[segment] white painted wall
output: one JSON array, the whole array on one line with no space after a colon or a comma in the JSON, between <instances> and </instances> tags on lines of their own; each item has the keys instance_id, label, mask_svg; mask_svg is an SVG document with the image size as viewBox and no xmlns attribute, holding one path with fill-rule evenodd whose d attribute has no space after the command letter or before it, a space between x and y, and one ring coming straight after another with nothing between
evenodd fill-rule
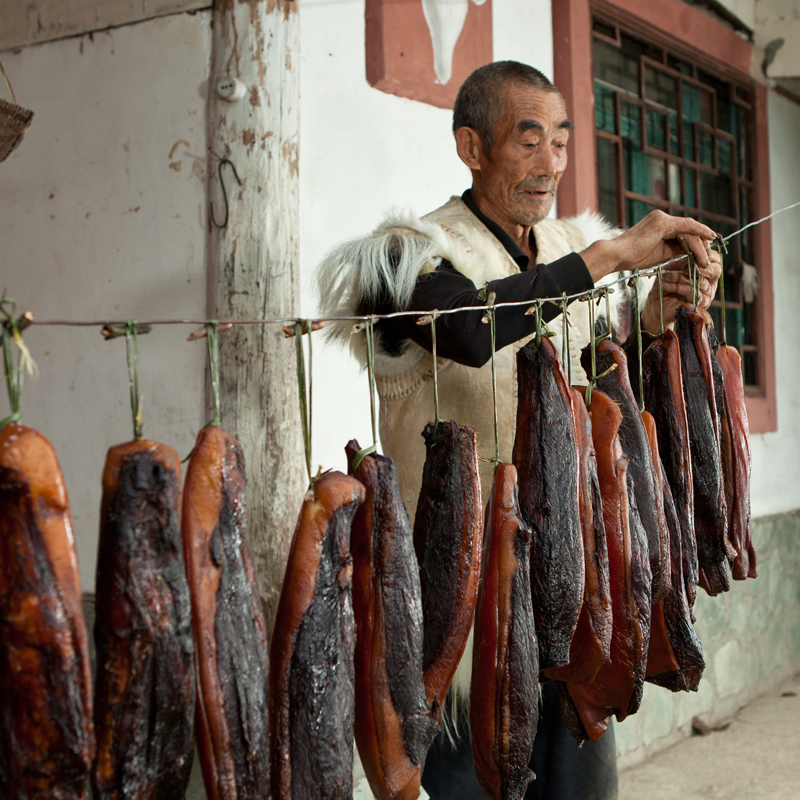
<instances>
[{"instance_id":1,"label":"white painted wall","mask_svg":"<svg viewBox=\"0 0 800 800\"><path fill-rule=\"evenodd\" d=\"M34 110L33 126L20 146L0 167L0 287L40 319L146 318L205 317L206 298L204 251L206 210L204 88L210 54L209 12L164 18L101 33L6 52L1 56L20 103ZM124 340L103 341L97 328L30 328L25 337L40 368L39 379L26 381L23 403L24 421L50 437L59 455L71 501L83 587L93 591L102 469L107 447L131 438ZM189 453L204 416L204 343L188 344L186 327L160 328L140 339L140 376L146 436L174 446L182 457ZM7 414L7 399L1 391L0 418Z\"/></svg>"},{"instance_id":2,"label":"white painted wall","mask_svg":"<svg viewBox=\"0 0 800 800\"><path fill-rule=\"evenodd\" d=\"M800 504L796 479L800 472L800 362L797 357L796 343L800 337L800 264L797 257L800 252L800 209L794 209L772 219L773 277L778 432L753 436L752 500L754 517L796 509ZM771 196L771 209L777 210L800 200L800 163L796 155L800 152L800 107L770 91L768 105Z\"/></svg>"},{"instance_id":3,"label":"white painted wall","mask_svg":"<svg viewBox=\"0 0 800 800\"><path fill-rule=\"evenodd\" d=\"M303 282L303 314L312 315L318 309L313 284L314 268L333 245L371 231L392 207L408 208L419 214L427 213L470 186L470 175L457 157L450 128L452 112L375 90L365 78L364 0L299 0L301 19L300 253ZM367 378L348 354L338 348L325 347L318 333L315 339L314 368L314 464L345 469L344 444L356 436L364 447L371 441ZM526 61L552 77L552 26L549 0L515 4L496 0L493 5L494 58Z\"/></svg>"}]
</instances>

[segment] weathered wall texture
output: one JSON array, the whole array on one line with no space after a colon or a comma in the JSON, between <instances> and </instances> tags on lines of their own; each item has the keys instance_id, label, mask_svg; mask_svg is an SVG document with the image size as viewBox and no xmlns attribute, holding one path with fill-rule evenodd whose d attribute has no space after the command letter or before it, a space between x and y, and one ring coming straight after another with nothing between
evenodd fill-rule
<instances>
[{"instance_id":1,"label":"weathered wall texture","mask_svg":"<svg viewBox=\"0 0 800 800\"><path fill-rule=\"evenodd\" d=\"M761 518L753 525L754 541L759 557L759 579L733 583L731 591L715 598L709 597L700 589L695 609L697 631L703 643L707 667L697 693L671 693L665 689L647 684L640 712L615 727L620 767L630 766L690 734L693 716L699 716L706 724L724 721L740 708L796 673L800 667L800 512Z\"/></svg>"},{"instance_id":2,"label":"weathered wall texture","mask_svg":"<svg viewBox=\"0 0 800 800\"><path fill-rule=\"evenodd\" d=\"M206 316L206 160L205 89L210 53L209 12L163 18L107 32L33 46L3 56L3 64L13 82L19 102L34 110L33 125L18 148L0 167L0 287L40 319L165 318ZM49 436L59 455L72 507L83 588L93 590L102 472L107 447L132 438L124 340L103 341L98 328L31 328L25 336L41 371L38 379L26 381L23 399L24 421ZM139 339L144 435L170 444L182 457L188 454L204 418L205 343L186 343L189 328L162 327ZM7 414L5 389L0 392L0 419Z\"/></svg>"}]
</instances>

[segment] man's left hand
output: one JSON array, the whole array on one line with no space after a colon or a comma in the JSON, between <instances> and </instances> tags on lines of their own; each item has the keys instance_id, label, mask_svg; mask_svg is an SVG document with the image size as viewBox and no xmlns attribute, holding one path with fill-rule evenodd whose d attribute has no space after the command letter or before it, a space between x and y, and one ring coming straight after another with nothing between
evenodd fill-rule
<instances>
[{"instance_id":1,"label":"man's left hand","mask_svg":"<svg viewBox=\"0 0 800 800\"><path fill-rule=\"evenodd\" d=\"M677 310L681 305L692 302L692 289L686 262L677 262L663 271L663 319L665 327L670 326L674 323ZM709 267L698 267L700 299L697 305L706 310L715 296L722 269L721 264L721 255L715 250L709 250ZM659 309L659 295L657 279L649 294L641 316L642 330L656 336L660 332L661 320Z\"/></svg>"}]
</instances>

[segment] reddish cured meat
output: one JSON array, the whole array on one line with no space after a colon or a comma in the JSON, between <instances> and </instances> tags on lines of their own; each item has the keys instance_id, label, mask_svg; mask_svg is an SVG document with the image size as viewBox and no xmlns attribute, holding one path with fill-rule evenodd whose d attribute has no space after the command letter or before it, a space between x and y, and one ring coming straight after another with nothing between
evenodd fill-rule
<instances>
[{"instance_id":1,"label":"reddish cured meat","mask_svg":"<svg viewBox=\"0 0 800 800\"><path fill-rule=\"evenodd\" d=\"M570 648L583 604L585 580L579 487L579 462L572 408L572 394L555 348L549 339L543 338L538 346L535 338L517 352L518 404L513 460L518 472L520 510L523 519L532 531L531 560L531 586L535 621L539 646L539 665L541 670L566 666L570 660Z\"/></svg>"},{"instance_id":2,"label":"reddish cured meat","mask_svg":"<svg viewBox=\"0 0 800 800\"><path fill-rule=\"evenodd\" d=\"M475 430L467 426L458 426L453 420L436 424L430 422L423 431L427 451L414 525L414 545L420 569L423 616L423 666L426 695L432 706L436 700L441 706L466 645L473 619L479 583L482 542L482 505Z\"/></svg>"},{"instance_id":3,"label":"reddish cured meat","mask_svg":"<svg viewBox=\"0 0 800 800\"><path fill-rule=\"evenodd\" d=\"M97 755L93 769L93 787L98 800L115 800L132 797L144 800L170 800L184 797L188 783L194 748L195 675L190 601L183 559L178 514L180 487L180 462L177 453L165 445L139 439L109 449L104 471L96 586L96 617L97 677L94 708L97 739Z\"/></svg>"},{"instance_id":4,"label":"reddish cured meat","mask_svg":"<svg viewBox=\"0 0 800 800\"><path fill-rule=\"evenodd\" d=\"M613 621L610 661L601 666L593 682L585 685L566 685L588 738L595 742L607 728L609 717L613 714L621 721L638 710L641 699L649 643L652 578L645 534L638 522L638 516L630 514L627 484L627 460L623 455L618 432L624 418L615 401L596 389L592 394L591 405L592 434L597 459L598 475L603 501L603 513L608 552Z\"/></svg>"},{"instance_id":5,"label":"reddish cured meat","mask_svg":"<svg viewBox=\"0 0 800 800\"><path fill-rule=\"evenodd\" d=\"M393 460L373 453L362 458L354 474L366 489L366 496L353 521L351 536L353 563L353 602L356 630L355 661L355 737L363 767L374 795L382 800L414 800L419 796L421 775L428 749L437 732L438 704L433 710L426 699L422 666L423 620L419 570L414 552L411 526L400 494ZM353 439L346 448L351 475L355 456L362 449Z\"/></svg>"},{"instance_id":6,"label":"reddish cured meat","mask_svg":"<svg viewBox=\"0 0 800 800\"><path fill-rule=\"evenodd\" d=\"M724 379L725 408L729 430L730 458L732 466L732 501L728 507L730 540L737 553L732 563L732 575L735 580L757 577L756 554L752 543L750 501L750 480L751 464L749 428L742 376L741 357L735 348L723 344L716 354Z\"/></svg>"},{"instance_id":7,"label":"reddish cured meat","mask_svg":"<svg viewBox=\"0 0 800 800\"><path fill-rule=\"evenodd\" d=\"M527 785L535 777L528 767L538 720L538 653L530 587L530 531L521 519L518 506L517 472L512 464L498 463L495 470L492 492L487 508L485 548L475 622L470 705L470 721L473 756L477 778L486 797L495 800L517 800L524 797Z\"/></svg>"},{"instance_id":8,"label":"reddish cured meat","mask_svg":"<svg viewBox=\"0 0 800 800\"><path fill-rule=\"evenodd\" d=\"M337 799L351 797L354 712L354 651L355 629L352 604L352 561L349 544L352 519L365 497L364 487L354 478L335 471L326 473L306 492L288 559L271 642L269 708L271 767L271 795L273 800Z\"/></svg>"},{"instance_id":9,"label":"reddish cured meat","mask_svg":"<svg viewBox=\"0 0 800 800\"><path fill-rule=\"evenodd\" d=\"M671 588L664 600L652 607L651 631L647 662L647 680L653 683L675 691L696 691L705 666L700 642L693 628L690 609L686 596L683 572L683 561L680 556L682 537L680 524L670 488L665 478L661 463L655 422L651 414L646 411L641 414L651 445L658 489L663 493L666 519L670 535L670 544L673 555L671 562Z\"/></svg>"},{"instance_id":10,"label":"reddish cured meat","mask_svg":"<svg viewBox=\"0 0 800 800\"><path fill-rule=\"evenodd\" d=\"M707 329L710 318L708 314L687 303L677 310L675 331L680 343L683 384L690 438L695 508L695 530L700 570L700 583L711 594L728 589L725 569L727 521L725 490L721 451L722 429L715 393L714 371Z\"/></svg>"},{"instance_id":11,"label":"reddish cured meat","mask_svg":"<svg viewBox=\"0 0 800 800\"><path fill-rule=\"evenodd\" d=\"M623 415L619 436L624 455L628 460L628 480L629 502L632 512L638 515L647 538L652 578L652 602L657 603L665 597L670 588L670 564L669 533L666 526L662 495L656 491L656 479L649 442L642 421L638 405L631 389L625 352L609 338L598 343L596 355L596 373L599 377L596 386L618 404ZM590 377L590 351L588 346L582 353L581 362Z\"/></svg>"},{"instance_id":12,"label":"reddish cured meat","mask_svg":"<svg viewBox=\"0 0 800 800\"><path fill-rule=\"evenodd\" d=\"M245 538L247 526L245 461L241 446L231 434L211 424L200 431L186 472L181 525L186 567L192 603L192 618L196 647L197 697L197 742L206 790L209 800L253 800L262 797L269 780L269 745L267 711L268 661L265 622L250 551Z\"/></svg>"},{"instance_id":13,"label":"reddish cured meat","mask_svg":"<svg viewBox=\"0 0 800 800\"><path fill-rule=\"evenodd\" d=\"M10 422L0 432L0 694L3 698L0 725L4 733L0 745L0 797L33 800L82 800L86 797L86 781L94 752L91 697L91 677L88 640L81 602L81 590L67 494L55 452L48 440L35 430Z\"/></svg>"},{"instance_id":14,"label":"reddish cured meat","mask_svg":"<svg viewBox=\"0 0 800 800\"><path fill-rule=\"evenodd\" d=\"M545 676L553 680L580 683L591 682L602 664L609 658L612 629L612 616L608 569L608 556L603 518L602 501L597 472L597 462L592 438L591 423L586 405L583 387L573 387L573 412L579 455L580 516L583 541L585 572L584 602L570 649L570 663L564 667L554 668L544 671Z\"/></svg>"},{"instance_id":15,"label":"reddish cured meat","mask_svg":"<svg viewBox=\"0 0 800 800\"><path fill-rule=\"evenodd\" d=\"M693 606L699 577L694 524L694 494L688 423L681 370L680 344L675 332L668 330L648 347L642 358L645 405L655 420L660 455L665 477L669 486L680 528L681 538L680 549L673 548L672 553L680 552L682 556L682 571L689 605Z\"/></svg>"}]
</instances>

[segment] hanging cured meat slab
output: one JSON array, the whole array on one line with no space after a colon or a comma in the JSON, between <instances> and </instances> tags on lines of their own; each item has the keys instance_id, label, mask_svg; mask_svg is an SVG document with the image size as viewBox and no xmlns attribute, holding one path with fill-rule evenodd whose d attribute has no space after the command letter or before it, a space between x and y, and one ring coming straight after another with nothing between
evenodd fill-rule
<instances>
[{"instance_id":1,"label":"hanging cured meat slab","mask_svg":"<svg viewBox=\"0 0 800 800\"><path fill-rule=\"evenodd\" d=\"M94 749L91 684L88 638L81 605L81 590L67 494L55 452L48 440L35 430L10 422L0 432L0 695L3 699L0 714L0 796L7 798L59 798L63 800L83 800Z\"/></svg>"},{"instance_id":2,"label":"hanging cured meat slab","mask_svg":"<svg viewBox=\"0 0 800 800\"><path fill-rule=\"evenodd\" d=\"M682 543L681 527L672 494L661 465L655 421L651 414L645 410L642 416L651 446L657 481L657 490L661 492L664 499L665 515L670 534L671 560L671 581L670 590L664 599L652 607L651 630L647 663L647 680L657 685L676 691L696 691L705 666L701 644L693 627L690 608L686 594L681 553Z\"/></svg>"},{"instance_id":3,"label":"hanging cured meat slab","mask_svg":"<svg viewBox=\"0 0 800 800\"><path fill-rule=\"evenodd\" d=\"M352 602L352 560L350 552L350 534L353 517L365 497L364 487L354 478L335 471L323 474L306 493L290 550L271 643L269 702L272 800L310 800L316 798L348 798L352 796L354 713L354 661L355 629Z\"/></svg>"},{"instance_id":4,"label":"hanging cured meat slab","mask_svg":"<svg viewBox=\"0 0 800 800\"><path fill-rule=\"evenodd\" d=\"M711 595L729 589L726 567L727 507L722 459L722 422L719 416L711 349L708 336L709 317L707 313L686 303L676 313L675 331L680 344L681 365L690 441L694 495L695 527L701 583Z\"/></svg>"},{"instance_id":5,"label":"hanging cured meat slab","mask_svg":"<svg viewBox=\"0 0 800 800\"><path fill-rule=\"evenodd\" d=\"M680 526L681 538L682 569L688 604L693 607L699 577L694 524L694 494L689 431L681 371L680 343L675 333L668 329L646 349L642 361L645 407L653 415L664 474L669 486Z\"/></svg>"},{"instance_id":6,"label":"hanging cured meat slab","mask_svg":"<svg viewBox=\"0 0 800 800\"><path fill-rule=\"evenodd\" d=\"M598 376L597 387L618 403L623 415L623 422L620 428L619 435L624 455L628 460L628 484L630 505L636 512L647 537L652 577L652 599L654 603L660 602L668 593L670 584L670 566L669 535L664 514L663 498L656 490L656 478L648 439L630 383L626 356L621 347L608 338L597 344L595 369ZM588 347L582 351L581 363L591 379L591 355Z\"/></svg>"},{"instance_id":7,"label":"hanging cured meat slab","mask_svg":"<svg viewBox=\"0 0 800 800\"><path fill-rule=\"evenodd\" d=\"M98 800L115 800L122 797L182 799L187 789L194 749L195 674L190 600L184 565L178 514L180 490L180 461L176 452L163 444L139 439L109 449L104 471L96 588L96 615L97 679L94 710L97 739L97 755L93 771L93 785Z\"/></svg>"},{"instance_id":8,"label":"hanging cured meat slab","mask_svg":"<svg viewBox=\"0 0 800 800\"><path fill-rule=\"evenodd\" d=\"M268 688L268 661L265 622L250 552L246 539L247 522L245 462L241 445L232 435L215 425L205 426L199 434L188 465L183 496L182 537L192 604L192 618L196 647L197 683L197 742L206 791L210 800L255 800L263 796L264 787L269 785Z\"/></svg>"},{"instance_id":9,"label":"hanging cured meat slab","mask_svg":"<svg viewBox=\"0 0 800 800\"><path fill-rule=\"evenodd\" d=\"M549 338L542 338L538 345L535 338L517 352L518 406L513 460L518 472L520 511L523 519L532 531L531 558L531 588L538 641L540 671L567 665L570 659L570 647L583 604L585 579L579 491L579 462L572 408L572 394L555 348Z\"/></svg>"},{"instance_id":10,"label":"hanging cured meat slab","mask_svg":"<svg viewBox=\"0 0 800 800\"><path fill-rule=\"evenodd\" d=\"M728 460L732 467L731 498L728 509L729 529L729 539L736 552L732 566L732 575L735 580L757 577L756 553L752 541L750 502L750 482L751 462L749 429L742 374L741 357L734 347L723 345L715 353L724 378L723 384L729 435L728 444L730 455Z\"/></svg>"},{"instance_id":11,"label":"hanging cured meat slab","mask_svg":"<svg viewBox=\"0 0 800 800\"><path fill-rule=\"evenodd\" d=\"M641 701L649 642L652 580L646 535L638 521L638 516L630 513L627 482L628 462L623 453L619 437L623 416L616 402L600 391L593 390L591 400L592 435L597 459L598 475L603 501L603 513L608 552L613 621L610 660L601 666L592 684L565 685L587 738L596 741L608 728L608 718L613 714L620 721L637 711ZM575 725L570 730L580 733Z\"/></svg>"},{"instance_id":12,"label":"hanging cured meat slab","mask_svg":"<svg viewBox=\"0 0 800 800\"><path fill-rule=\"evenodd\" d=\"M496 465L492 491L486 514L486 535L481 581L475 620L470 705L470 719L472 750L477 778L487 798L494 800L520 800L534 776L529 765L538 719L538 651L530 588L530 531L521 519L518 506L517 474L514 465L501 463Z\"/></svg>"},{"instance_id":13,"label":"hanging cured meat slab","mask_svg":"<svg viewBox=\"0 0 800 800\"><path fill-rule=\"evenodd\" d=\"M466 646L475 611L480 574L483 512L475 430L467 426L458 426L453 420L427 424L423 432L427 452L413 530L414 545L420 569L424 631L423 648L424 683L429 703L443 705L445 696Z\"/></svg>"},{"instance_id":14,"label":"hanging cured meat slab","mask_svg":"<svg viewBox=\"0 0 800 800\"><path fill-rule=\"evenodd\" d=\"M353 601L356 629L355 664L355 737L363 767L374 795L381 800L414 800L419 796L421 775L428 749L438 730L438 703L432 708L426 698L422 670L423 616L419 573L408 515L400 494L394 463L390 458L376 454L364 455L354 472L354 462L361 448L353 439L346 447L350 471L366 489L366 496L353 521L351 536L353 563Z\"/></svg>"},{"instance_id":15,"label":"hanging cured meat slab","mask_svg":"<svg viewBox=\"0 0 800 800\"><path fill-rule=\"evenodd\" d=\"M570 660L566 666L544 670L544 676L553 680L574 683L587 683L592 681L601 665L609 659L612 630L612 613L608 569L608 555L603 517L602 500L597 472L597 462L592 437L590 417L586 408L583 387L573 387L573 414L579 453L580 520L583 540L585 575L584 601L570 648Z\"/></svg>"}]
</instances>

